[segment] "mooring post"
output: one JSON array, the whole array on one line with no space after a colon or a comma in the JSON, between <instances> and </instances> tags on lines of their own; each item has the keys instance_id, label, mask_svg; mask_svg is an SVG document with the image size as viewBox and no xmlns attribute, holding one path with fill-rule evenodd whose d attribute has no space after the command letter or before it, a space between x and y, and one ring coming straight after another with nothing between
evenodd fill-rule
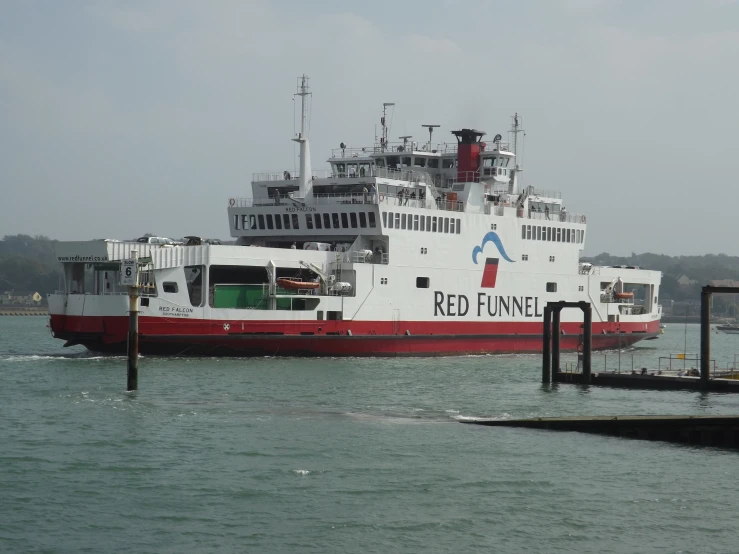
<instances>
[{"instance_id":1,"label":"mooring post","mask_svg":"<svg viewBox=\"0 0 739 554\"><path fill-rule=\"evenodd\" d=\"M589 383L591 379L591 371L592 335L592 307L590 303L584 303L581 305L584 315L584 333L583 356L583 383Z\"/></svg>"},{"instance_id":2,"label":"mooring post","mask_svg":"<svg viewBox=\"0 0 739 554\"><path fill-rule=\"evenodd\" d=\"M139 311L138 306L138 289L136 281L134 286L129 286L129 325L127 351L127 390L132 391L137 390L138 386L138 315ZM138 263L136 250L131 252L135 264L134 274L138 280L137 264Z\"/></svg>"},{"instance_id":3,"label":"mooring post","mask_svg":"<svg viewBox=\"0 0 739 554\"><path fill-rule=\"evenodd\" d=\"M542 383L546 384L551 382L551 335L552 311L549 306L544 306L543 337L543 348L542 371Z\"/></svg>"},{"instance_id":4,"label":"mooring post","mask_svg":"<svg viewBox=\"0 0 739 554\"><path fill-rule=\"evenodd\" d=\"M551 350L552 368L555 382L560 371L560 338L561 334L560 317L562 307L556 305L551 308L552 310Z\"/></svg>"},{"instance_id":5,"label":"mooring post","mask_svg":"<svg viewBox=\"0 0 739 554\"><path fill-rule=\"evenodd\" d=\"M701 289L701 324L700 347L701 354L700 363L700 376L702 387L707 388L709 383L710 369L710 316L711 312L710 307L711 293L708 286Z\"/></svg>"}]
</instances>

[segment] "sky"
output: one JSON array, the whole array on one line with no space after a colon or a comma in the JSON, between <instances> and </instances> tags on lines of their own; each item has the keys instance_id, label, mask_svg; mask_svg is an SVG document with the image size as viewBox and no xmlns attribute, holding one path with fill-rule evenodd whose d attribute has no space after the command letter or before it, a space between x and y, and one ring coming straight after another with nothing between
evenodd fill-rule
<instances>
[{"instance_id":1,"label":"sky","mask_svg":"<svg viewBox=\"0 0 739 554\"><path fill-rule=\"evenodd\" d=\"M228 237L227 198L248 196L253 172L291 169L296 165L294 95L297 75L308 74L312 84L311 149L314 169L326 168L331 147L372 145L384 102L395 102L390 139L409 134L424 141L423 124L439 124L434 139L453 141L452 129L472 127L505 137L513 112L521 114L525 130L522 184L561 191L568 211L588 215L586 254L652 252L673 255L715 253L739 255L735 214L739 201L739 70L739 0L521 0L390 2L213 0L82 1L8 0L0 3L0 235L22 233L62 239L131 238L142 235Z\"/></svg>"}]
</instances>

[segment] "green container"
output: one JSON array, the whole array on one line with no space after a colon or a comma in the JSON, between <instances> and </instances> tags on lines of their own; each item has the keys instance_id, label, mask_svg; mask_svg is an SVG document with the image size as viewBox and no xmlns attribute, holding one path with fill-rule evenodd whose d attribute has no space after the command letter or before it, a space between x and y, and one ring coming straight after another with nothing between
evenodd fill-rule
<instances>
[{"instance_id":1,"label":"green container","mask_svg":"<svg viewBox=\"0 0 739 554\"><path fill-rule=\"evenodd\" d=\"M263 294L263 289L262 285L215 285L214 290L214 299L213 304L215 308L238 308L242 309L249 308L257 308L268 309L268 299Z\"/></svg>"}]
</instances>

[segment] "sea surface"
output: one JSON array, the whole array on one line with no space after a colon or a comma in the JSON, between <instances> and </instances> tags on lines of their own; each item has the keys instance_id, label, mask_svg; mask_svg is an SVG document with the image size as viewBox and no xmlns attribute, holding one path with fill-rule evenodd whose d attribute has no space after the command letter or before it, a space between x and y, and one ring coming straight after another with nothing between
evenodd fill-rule
<instances>
[{"instance_id":1,"label":"sea surface","mask_svg":"<svg viewBox=\"0 0 739 554\"><path fill-rule=\"evenodd\" d=\"M738 454L733 451L569 433L462 425L459 418L642 414L739 414L739 395L637 391L540 384L540 357L535 355L383 359L189 359L141 358L138 393L126 393L126 359L92 356L80 348L64 349L49 334L45 317L0 317L0 552L111 553L181 552L336 553L548 552L739 553ZM657 366L662 355L699 352L699 326L674 324L658 339L620 353L621 370ZM713 334L713 352L720 366L732 363L739 350L739 335ZM619 367L619 352L594 353L594 369Z\"/></svg>"}]
</instances>

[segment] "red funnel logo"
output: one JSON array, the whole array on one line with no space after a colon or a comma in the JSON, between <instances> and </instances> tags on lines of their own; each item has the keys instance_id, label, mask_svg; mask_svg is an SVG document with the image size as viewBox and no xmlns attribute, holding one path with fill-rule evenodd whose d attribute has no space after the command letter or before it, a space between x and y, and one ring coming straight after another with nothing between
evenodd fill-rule
<instances>
[{"instance_id":1,"label":"red funnel logo","mask_svg":"<svg viewBox=\"0 0 739 554\"><path fill-rule=\"evenodd\" d=\"M498 268L499 258L487 258L485 264L484 271L482 279L481 288L494 288L496 283Z\"/></svg>"}]
</instances>

